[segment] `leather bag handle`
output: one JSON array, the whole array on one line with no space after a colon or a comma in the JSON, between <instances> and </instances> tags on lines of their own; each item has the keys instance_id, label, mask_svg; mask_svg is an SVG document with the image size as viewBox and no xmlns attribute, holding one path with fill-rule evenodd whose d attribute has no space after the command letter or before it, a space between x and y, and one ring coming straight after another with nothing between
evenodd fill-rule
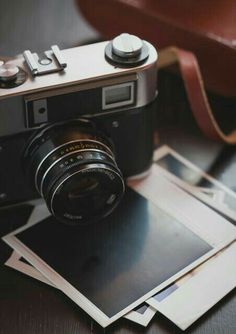
<instances>
[{"instance_id":1,"label":"leather bag handle","mask_svg":"<svg viewBox=\"0 0 236 334\"><path fill-rule=\"evenodd\" d=\"M165 68L171 65L178 64L180 71L184 84L188 98L193 114L198 125L202 131L206 136L210 138L218 141L222 141L228 144L236 144L236 130L226 135L221 129L214 116L209 103L205 89L200 69L195 55L191 52L180 49L176 47L169 47L159 51L158 68L160 69Z\"/></svg>"}]
</instances>

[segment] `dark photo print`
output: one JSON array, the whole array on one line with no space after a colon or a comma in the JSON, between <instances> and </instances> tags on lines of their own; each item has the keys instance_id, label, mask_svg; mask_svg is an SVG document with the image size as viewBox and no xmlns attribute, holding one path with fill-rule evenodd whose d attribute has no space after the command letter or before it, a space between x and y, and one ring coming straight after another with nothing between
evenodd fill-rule
<instances>
[{"instance_id":1,"label":"dark photo print","mask_svg":"<svg viewBox=\"0 0 236 334\"><path fill-rule=\"evenodd\" d=\"M126 194L118 209L98 224L88 226L83 228L73 227L57 222L54 217L50 217L35 225L17 234L16 237L73 286L106 315L110 318L146 294L212 249L212 247L174 218L131 189L127 189Z\"/></svg>"}]
</instances>

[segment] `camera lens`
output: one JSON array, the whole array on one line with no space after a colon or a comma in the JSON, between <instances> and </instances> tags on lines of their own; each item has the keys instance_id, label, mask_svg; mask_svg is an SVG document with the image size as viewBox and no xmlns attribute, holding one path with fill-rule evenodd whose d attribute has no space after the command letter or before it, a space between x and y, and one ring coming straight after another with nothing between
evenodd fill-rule
<instances>
[{"instance_id":1,"label":"camera lens","mask_svg":"<svg viewBox=\"0 0 236 334\"><path fill-rule=\"evenodd\" d=\"M94 220L98 220L112 212L119 202L124 192L124 184L122 175L116 163L112 145L108 138L101 134L90 121L80 119L47 126L38 131L30 140L25 151L23 164L27 175L30 181L45 200L49 209L56 218L64 222L72 224L85 224Z\"/></svg>"},{"instance_id":2,"label":"camera lens","mask_svg":"<svg viewBox=\"0 0 236 334\"><path fill-rule=\"evenodd\" d=\"M99 184L98 180L96 178L92 177L85 177L77 184L75 189L73 189L69 192L68 197L72 200L79 198L85 197L89 192L95 189Z\"/></svg>"}]
</instances>

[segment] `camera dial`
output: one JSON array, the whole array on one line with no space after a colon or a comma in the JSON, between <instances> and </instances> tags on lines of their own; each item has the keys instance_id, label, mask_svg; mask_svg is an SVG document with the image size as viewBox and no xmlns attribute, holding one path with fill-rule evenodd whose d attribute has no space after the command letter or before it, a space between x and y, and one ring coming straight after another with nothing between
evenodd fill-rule
<instances>
[{"instance_id":1,"label":"camera dial","mask_svg":"<svg viewBox=\"0 0 236 334\"><path fill-rule=\"evenodd\" d=\"M112 212L119 202L124 192L124 182L120 171L116 163L112 145L110 141L104 135L100 133L90 121L81 119L58 123L41 128L30 140L25 151L23 161L24 169L30 181L45 200L48 207L52 214L59 220L72 224L86 224L87 222L99 220Z\"/></svg>"},{"instance_id":2,"label":"camera dial","mask_svg":"<svg viewBox=\"0 0 236 334\"><path fill-rule=\"evenodd\" d=\"M19 68L17 66L9 64L2 64L0 67L0 80L3 81L7 82L8 81L15 80L19 72Z\"/></svg>"},{"instance_id":3,"label":"camera dial","mask_svg":"<svg viewBox=\"0 0 236 334\"><path fill-rule=\"evenodd\" d=\"M25 72L21 69L18 67L14 65L9 63L5 63L1 61L0 62L0 88L7 89L16 87L22 84L26 81L27 76Z\"/></svg>"},{"instance_id":4,"label":"camera dial","mask_svg":"<svg viewBox=\"0 0 236 334\"><path fill-rule=\"evenodd\" d=\"M129 67L136 66L144 62L148 58L149 54L149 50L147 44L138 37L127 33L123 33L118 36L108 43L105 49L105 55L107 60L114 65L119 65L125 67Z\"/></svg>"}]
</instances>

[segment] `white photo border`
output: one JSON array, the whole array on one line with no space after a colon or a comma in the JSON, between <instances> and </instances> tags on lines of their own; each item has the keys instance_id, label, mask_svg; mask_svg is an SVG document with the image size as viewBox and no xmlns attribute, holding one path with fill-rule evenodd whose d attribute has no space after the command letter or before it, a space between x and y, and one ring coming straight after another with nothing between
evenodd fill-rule
<instances>
[{"instance_id":1,"label":"white photo border","mask_svg":"<svg viewBox=\"0 0 236 334\"><path fill-rule=\"evenodd\" d=\"M236 239L236 228L234 227L223 218L208 208L203 204L197 201L185 192L164 178L160 172L156 179L157 171L152 175L159 183L158 193L154 192L148 193L145 187L133 187L133 189L151 201L183 224L207 242L214 248L205 254L152 290L110 318L104 313L67 281L20 241L15 235L39 222L31 220L31 225L28 224L2 238L6 243L14 249L32 265L40 271L48 280L52 282L72 300L85 310L88 314L98 322L101 326L106 327L135 308L182 276L215 254L231 242ZM220 240L217 234L212 236L202 233L197 225L197 220L194 222L197 228L193 228L193 219L182 213L178 207L172 205L166 201L167 196L175 194L176 199L182 200L184 198L190 200L191 203L197 204L198 208L202 209L204 216L208 211L208 217L212 216L212 221L210 218L210 223L212 231L216 229L220 236ZM209 225L209 219L204 225ZM42 221L41 216L39 221ZM156 195L155 199L152 197Z\"/></svg>"}]
</instances>

